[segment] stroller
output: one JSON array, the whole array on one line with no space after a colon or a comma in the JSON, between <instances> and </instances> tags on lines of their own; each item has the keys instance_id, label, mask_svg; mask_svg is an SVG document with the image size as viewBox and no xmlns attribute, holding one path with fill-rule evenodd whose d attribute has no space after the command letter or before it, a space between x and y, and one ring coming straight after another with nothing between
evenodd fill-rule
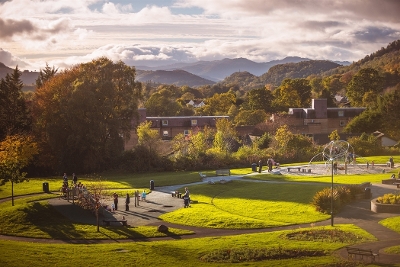
<instances>
[{"instance_id":1,"label":"stroller","mask_svg":"<svg viewBox=\"0 0 400 267\"><path fill-rule=\"evenodd\" d=\"M186 196L184 196L183 200L184 198L184 208L190 207L190 197Z\"/></svg>"}]
</instances>

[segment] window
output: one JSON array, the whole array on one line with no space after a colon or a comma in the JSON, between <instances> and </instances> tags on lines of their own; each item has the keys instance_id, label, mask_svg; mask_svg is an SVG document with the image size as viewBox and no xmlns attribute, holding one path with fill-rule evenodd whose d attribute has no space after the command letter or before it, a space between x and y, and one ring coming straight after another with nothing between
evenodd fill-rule
<instances>
[{"instance_id":1,"label":"window","mask_svg":"<svg viewBox=\"0 0 400 267\"><path fill-rule=\"evenodd\" d=\"M168 124L168 120L162 120L162 124L163 126L167 126Z\"/></svg>"},{"instance_id":2,"label":"window","mask_svg":"<svg viewBox=\"0 0 400 267\"><path fill-rule=\"evenodd\" d=\"M168 131L163 131L163 136L165 137L169 136L169 135Z\"/></svg>"},{"instance_id":3,"label":"window","mask_svg":"<svg viewBox=\"0 0 400 267\"><path fill-rule=\"evenodd\" d=\"M342 110L340 111L338 111L338 115L339 117L343 117L344 115L344 111Z\"/></svg>"},{"instance_id":4,"label":"window","mask_svg":"<svg viewBox=\"0 0 400 267\"><path fill-rule=\"evenodd\" d=\"M345 126L346 124L344 120L340 120L340 126Z\"/></svg>"},{"instance_id":5,"label":"window","mask_svg":"<svg viewBox=\"0 0 400 267\"><path fill-rule=\"evenodd\" d=\"M184 136L190 135L189 134L189 130L184 130Z\"/></svg>"},{"instance_id":6,"label":"window","mask_svg":"<svg viewBox=\"0 0 400 267\"><path fill-rule=\"evenodd\" d=\"M195 119L191 120L191 126L196 126L197 124L197 120L193 120Z\"/></svg>"}]
</instances>

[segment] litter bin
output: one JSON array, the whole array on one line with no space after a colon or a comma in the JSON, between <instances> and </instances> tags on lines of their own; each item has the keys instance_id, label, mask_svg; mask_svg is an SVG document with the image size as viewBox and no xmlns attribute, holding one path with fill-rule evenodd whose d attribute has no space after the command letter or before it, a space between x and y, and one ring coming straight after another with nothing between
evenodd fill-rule
<instances>
[{"instance_id":1,"label":"litter bin","mask_svg":"<svg viewBox=\"0 0 400 267\"><path fill-rule=\"evenodd\" d=\"M43 190L45 193L49 193L49 186L48 182L44 182L43 185Z\"/></svg>"},{"instance_id":2,"label":"litter bin","mask_svg":"<svg viewBox=\"0 0 400 267\"><path fill-rule=\"evenodd\" d=\"M253 172L257 172L257 163L252 163L252 170Z\"/></svg>"},{"instance_id":3,"label":"litter bin","mask_svg":"<svg viewBox=\"0 0 400 267\"><path fill-rule=\"evenodd\" d=\"M150 190L154 190L154 181L152 180L150 180Z\"/></svg>"},{"instance_id":4,"label":"litter bin","mask_svg":"<svg viewBox=\"0 0 400 267\"><path fill-rule=\"evenodd\" d=\"M368 187L366 187L365 190L365 199L371 199L372 197L371 189Z\"/></svg>"}]
</instances>

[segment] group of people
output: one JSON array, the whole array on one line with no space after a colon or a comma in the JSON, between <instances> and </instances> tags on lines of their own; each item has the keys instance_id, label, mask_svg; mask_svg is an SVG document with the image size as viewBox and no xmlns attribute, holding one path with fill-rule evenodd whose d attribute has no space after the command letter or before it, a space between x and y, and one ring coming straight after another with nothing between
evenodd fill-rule
<instances>
[{"instance_id":1,"label":"group of people","mask_svg":"<svg viewBox=\"0 0 400 267\"><path fill-rule=\"evenodd\" d=\"M62 189L61 189L63 194L66 194L69 188L69 182L68 177L66 173L64 173L63 178L63 182ZM72 175L71 187L75 187L79 186L79 187L83 186L82 184L78 183L78 178L76 174L74 172Z\"/></svg>"},{"instance_id":2,"label":"group of people","mask_svg":"<svg viewBox=\"0 0 400 267\"><path fill-rule=\"evenodd\" d=\"M135 207L140 205L139 204L140 196L142 201L146 201L146 198L147 194L145 190L140 194L138 190L134 192L135 202ZM117 193L115 191L113 194L113 198L112 211L118 210L118 203L119 197ZM129 211L130 197L129 193L126 194L125 203L125 211Z\"/></svg>"},{"instance_id":3,"label":"group of people","mask_svg":"<svg viewBox=\"0 0 400 267\"><path fill-rule=\"evenodd\" d=\"M268 158L267 162L268 172L271 172L274 165L275 167L275 164L278 168L279 164L280 163L276 163L273 158ZM259 168L259 173L263 172L262 171L262 166L263 168L262 161L263 160L259 160L258 164Z\"/></svg>"}]
</instances>

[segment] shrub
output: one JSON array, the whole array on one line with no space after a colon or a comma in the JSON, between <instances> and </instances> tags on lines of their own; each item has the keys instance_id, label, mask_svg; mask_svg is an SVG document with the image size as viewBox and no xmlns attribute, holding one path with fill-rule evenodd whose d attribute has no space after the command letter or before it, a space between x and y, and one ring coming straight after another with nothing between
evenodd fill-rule
<instances>
[{"instance_id":1,"label":"shrub","mask_svg":"<svg viewBox=\"0 0 400 267\"><path fill-rule=\"evenodd\" d=\"M379 203L384 204L400 204L400 195L396 195L391 193L390 194L386 194L381 197L378 197L376 201Z\"/></svg>"},{"instance_id":2,"label":"shrub","mask_svg":"<svg viewBox=\"0 0 400 267\"><path fill-rule=\"evenodd\" d=\"M332 195L331 188L326 188L322 190L317 192L314 196L311 204L315 207L317 211L324 213L330 214L331 212L331 205ZM340 200L338 192L334 187L333 194L333 212L334 214L338 212L340 208Z\"/></svg>"}]
</instances>

